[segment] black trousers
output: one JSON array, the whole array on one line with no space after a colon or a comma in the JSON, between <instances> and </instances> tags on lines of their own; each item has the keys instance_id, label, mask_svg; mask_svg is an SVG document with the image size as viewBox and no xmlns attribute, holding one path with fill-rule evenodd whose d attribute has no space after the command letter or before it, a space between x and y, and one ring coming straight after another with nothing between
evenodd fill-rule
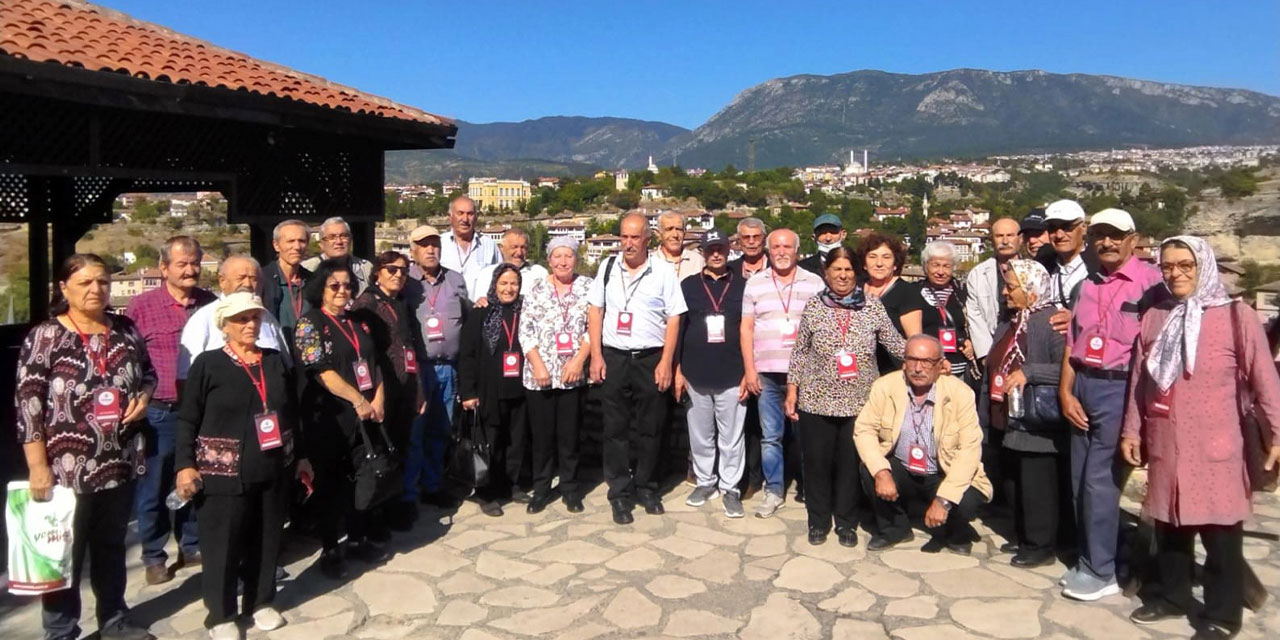
<instances>
[{"instance_id":1,"label":"black trousers","mask_svg":"<svg viewBox=\"0 0 1280 640\"><path fill-rule=\"evenodd\" d=\"M124 597L126 586L125 540L134 498L134 483L130 482L118 487L91 493L78 494L73 519L72 565L73 570L70 588L42 595L42 621L47 640L78 639L80 632L78 622L81 615L80 584L86 553L90 556L89 576L96 603L96 616L100 628L128 612Z\"/></svg>"},{"instance_id":2,"label":"black trousers","mask_svg":"<svg viewBox=\"0 0 1280 640\"><path fill-rule=\"evenodd\" d=\"M1012 469L1015 479L1012 496L1013 500L1015 532L1021 550L1030 552L1053 551L1057 542L1062 491L1060 481L1063 466L1057 453L1035 453L1005 450L1012 463Z\"/></svg>"},{"instance_id":3,"label":"black trousers","mask_svg":"<svg viewBox=\"0 0 1280 640\"><path fill-rule=\"evenodd\" d=\"M527 407L525 397L521 396L513 399L488 400L498 405L481 411L485 421L484 426L486 436L492 445L490 464L490 479L487 485L476 490L476 498L481 500L506 502L511 498L512 490L516 487L528 443Z\"/></svg>"},{"instance_id":4,"label":"black trousers","mask_svg":"<svg viewBox=\"0 0 1280 640\"><path fill-rule=\"evenodd\" d=\"M325 550L336 548L345 529L349 542L362 542L372 529L382 526L375 518L374 510L357 511L354 505L351 451L344 451L345 446L339 443L327 442L319 446L309 447L308 454L315 474L313 487L315 492L309 502L314 508L316 527Z\"/></svg>"},{"instance_id":5,"label":"black trousers","mask_svg":"<svg viewBox=\"0 0 1280 640\"><path fill-rule=\"evenodd\" d=\"M857 525L857 510L861 494L858 481L859 457L853 440L854 417L833 417L800 412L798 424L800 441L803 451L803 470L805 497L809 528L830 531L833 521L837 530L854 529Z\"/></svg>"},{"instance_id":6,"label":"black trousers","mask_svg":"<svg viewBox=\"0 0 1280 640\"><path fill-rule=\"evenodd\" d=\"M910 530L909 509L918 509L922 514L936 497L936 492L944 477L941 473L918 475L910 473L891 453L888 459L891 473L898 492L898 499L890 503L875 495L874 479L865 465L860 465L863 488L871 498L878 533L891 538L904 537ZM960 502L952 506L946 522L940 527L929 532L935 537L941 537L949 543L970 543L973 532L970 522L974 519L979 506L987 501L986 497L973 487L968 487Z\"/></svg>"},{"instance_id":7,"label":"black trousers","mask_svg":"<svg viewBox=\"0 0 1280 640\"><path fill-rule=\"evenodd\" d=\"M581 497L581 490L578 484L579 436L585 387L573 389L556 389L541 391L526 391L526 403L531 435L533 488L536 497L550 494L552 477L559 475L559 492L566 497Z\"/></svg>"},{"instance_id":8,"label":"black trousers","mask_svg":"<svg viewBox=\"0 0 1280 640\"><path fill-rule=\"evenodd\" d=\"M759 413L759 396L748 396L746 404L746 416L744 422L745 462L742 479L738 488L743 492L750 488L759 489L763 487L764 481L761 451L761 444L762 432Z\"/></svg>"},{"instance_id":9,"label":"black trousers","mask_svg":"<svg viewBox=\"0 0 1280 640\"><path fill-rule=\"evenodd\" d=\"M1192 595L1192 580L1195 563L1194 539L1199 534L1206 552L1203 578L1205 606L1201 615L1203 620L1235 632L1242 627L1244 561L1242 552L1243 534L1242 522L1231 525L1209 525L1177 526L1155 521L1159 583L1153 587L1153 594L1189 613L1194 610L1195 601Z\"/></svg>"},{"instance_id":10,"label":"black trousers","mask_svg":"<svg viewBox=\"0 0 1280 640\"><path fill-rule=\"evenodd\" d=\"M204 624L208 628L237 618L237 580L243 581L243 612L246 616L273 602L275 594L275 571L292 482L292 469L284 469L274 482L244 483L242 495L199 495L195 502L198 515L201 554L203 558L202 573L203 600L208 612Z\"/></svg>"},{"instance_id":11,"label":"black trousers","mask_svg":"<svg viewBox=\"0 0 1280 640\"><path fill-rule=\"evenodd\" d=\"M610 500L656 499L658 488L656 471L661 443L662 430L667 421L668 403L666 394L659 391L654 382L654 373L661 356L660 350L636 358L625 352L605 347L603 353L606 366L606 375L601 387L603 430L602 465Z\"/></svg>"}]
</instances>

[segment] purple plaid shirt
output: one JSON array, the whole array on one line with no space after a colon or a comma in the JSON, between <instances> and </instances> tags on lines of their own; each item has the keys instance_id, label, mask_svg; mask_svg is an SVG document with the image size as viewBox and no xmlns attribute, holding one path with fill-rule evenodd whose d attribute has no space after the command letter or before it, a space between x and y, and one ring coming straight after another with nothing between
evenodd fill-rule
<instances>
[{"instance_id":1,"label":"purple plaid shirt","mask_svg":"<svg viewBox=\"0 0 1280 640\"><path fill-rule=\"evenodd\" d=\"M134 321L145 340L148 352L159 381L152 399L175 404L177 400L176 372L181 332L190 316L198 309L216 300L216 296L207 290L198 288L194 289L186 305L178 303L169 292L167 286L163 285L134 297L125 309L125 315Z\"/></svg>"}]
</instances>

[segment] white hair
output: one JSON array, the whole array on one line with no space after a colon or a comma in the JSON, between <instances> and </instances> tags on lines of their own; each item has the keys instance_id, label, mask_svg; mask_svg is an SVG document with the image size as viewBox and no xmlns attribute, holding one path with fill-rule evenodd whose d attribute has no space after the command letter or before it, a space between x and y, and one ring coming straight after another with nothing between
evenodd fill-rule
<instances>
[{"instance_id":1,"label":"white hair","mask_svg":"<svg viewBox=\"0 0 1280 640\"><path fill-rule=\"evenodd\" d=\"M941 341L937 336L931 334L919 333L911 336L907 339L905 346L909 346L913 341L924 341L932 343L936 347L936 351L940 358L944 353Z\"/></svg>"},{"instance_id":2,"label":"white hair","mask_svg":"<svg viewBox=\"0 0 1280 640\"><path fill-rule=\"evenodd\" d=\"M936 258L942 258L948 260L954 267L955 261L955 246L950 242L943 239L927 243L921 253L921 259L922 265L927 265L930 260Z\"/></svg>"},{"instance_id":3,"label":"white hair","mask_svg":"<svg viewBox=\"0 0 1280 640\"><path fill-rule=\"evenodd\" d=\"M323 236L324 229L334 225L342 225L348 234L351 234L351 226L341 217L335 216L327 219L321 224L320 229Z\"/></svg>"},{"instance_id":4,"label":"white hair","mask_svg":"<svg viewBox=\"0 0 1280 640\"><path fill-rule=\"evenodd\" d=\"M236 261L246 261L253 265L256 271L261 275L261 267L259 262L250 255L236 254L226 257L219 266L218 273L220 277L225 277L227 266Z\"/></svg>"},{"instance_id":5,"label":"white hair","mask_svg":"<svg viewBox=\"0 0 1280 640\"><path fill-rule=\"evenodd\" d=\"M763 221L756 217L749 217L741 220L736 227L739 233L745 228L753 228L761 230L761 232L766 232L767 228Z\"/></svg>"},{"instance_id":6,"label":"white hair","mask_svg":"<svg viewBox=\"0 0 1280 640\"><path fill-rule=\"evenodd\" d=\"M300 226L305 230L309 230L309 226L303 221L295 219L291 219L280 222L273 228L272 236L273 242L279 242L282 229L293 226ZM345 225L347 223L340 218L330 218L325 224L336 221Z\"/></svg>"},{"instance_id":7,"label":"white hair","mask_svg":"<svg viewBox=\"0 0 1280 640\"><path fill-rule=\"evenodd\" d=\"M766 246L769 246L772 236L776 234L789 234L793 239L796 248L798 249L800 241L798 233L789 228L781 227L769 233L766 239Z\"/></svg>"}]
</instances>

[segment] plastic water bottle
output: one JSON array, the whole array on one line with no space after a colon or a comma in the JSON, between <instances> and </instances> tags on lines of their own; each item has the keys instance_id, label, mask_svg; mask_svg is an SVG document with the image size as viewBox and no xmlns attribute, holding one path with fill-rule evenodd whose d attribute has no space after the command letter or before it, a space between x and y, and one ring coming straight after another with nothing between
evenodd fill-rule
<instances>
[{"instance_id":1,"label":"plastic water bottle","mask_svg":"<svg viewBox=\"0 0 1280 640\"><path fill-rule=\"evenodd\" d=\"M1008 417L1019 419L1023 418L1025 414L1025 406L1023 393L1023 389L1019 387L1015 387L1006 394L1006 404L1008 412Z\"/></svg>"},{"instance_id":2,"label":"plastic water bottle","mask_svg":"<svg viewBox=\"0 0 1280 640\"><path fill-rule=\"evenodd\" d=\"M166 508L172 511L176 511L184 507L189 503L189 499L183 499L178 493L176 488L166 497L165 502Z\"/></svg>"}]
</instances>

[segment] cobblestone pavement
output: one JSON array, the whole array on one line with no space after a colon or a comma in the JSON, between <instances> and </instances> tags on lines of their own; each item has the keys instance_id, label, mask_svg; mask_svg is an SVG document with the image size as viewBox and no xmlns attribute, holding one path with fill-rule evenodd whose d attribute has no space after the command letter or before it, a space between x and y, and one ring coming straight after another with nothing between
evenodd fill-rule
<instances>
[{"instance_id":1,"label":"cobblestone pavement","mask_svg":"<svg viewBox=\"0 0 1280 640\"><path fill-rule=\"evenodd\" d=\"M291 562L277 601L290 624L269 634L250 629L246 637L280 640L321 640L327 638L510 638L735 637L764 640L791 638L900 638L907 640L982 638L1146 638L1191 636L1191 626L1180 620L1139 628L1126 619L1138 602L1119 595L1088 605L1061 598L1055 582L1065 568L1061 565L1028 571L1009 567L1009 556L995 551L1004 540L984 522L975 523L982 540L974 545L973 557L918 552L926 538L880 554L866 551L867 533L860 531L858 548L840 547L833 534L822 547L807 544L804 505L789 503L772 519L753 518L750 501L747 518L727 520L716 501L694 510L683 503L687 487L678 487L666 496L667 516L647 516L638 508L633 526L613 525L602 486L589 495L585 514L569 515L559 502L533 517L514 504L502 518L485 517L469 502L452 516L427 508L415 531L398 535L391 545L396 555L380 567L352 564L353 577L343 584L329 581L312 568L316 552ZM136 547L130 550L129 604L160 638L205 638L198 572L183 569L169 585L145 587ZM1259 614L1246 611L1243 638L1265 638L1264 628L1280 629L1280 554L1276 542L1249 537L1244 554L1272 597ZM40 638L38 606L8 597L0 611L0 638L15 640ZM1280 533L1280 496L1260 496L1251 530ZM85 612L92 612L92 597L85 586Z\"/></svg>"}]
</instances>

